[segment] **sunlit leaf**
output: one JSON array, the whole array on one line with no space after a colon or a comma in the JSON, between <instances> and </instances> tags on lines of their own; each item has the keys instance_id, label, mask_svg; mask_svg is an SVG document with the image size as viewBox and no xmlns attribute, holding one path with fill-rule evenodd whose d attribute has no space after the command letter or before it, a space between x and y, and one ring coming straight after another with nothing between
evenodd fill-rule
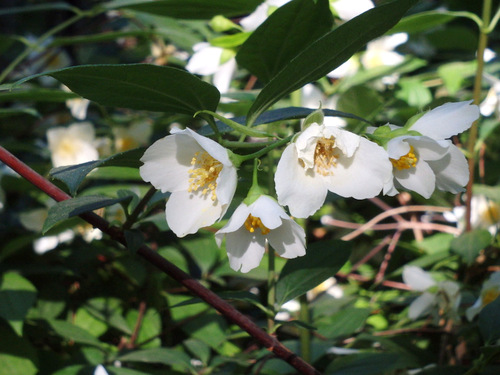
<instances>
[{"instance_id":1,"label":"sunlit leaf","mask_svg":"<svg viewBox=\"0 0 500 375\"><path fill-rule=\"evenodd\" d=\"M22 337L13 332L8 325L0 324L0 366L2 375L34 375L39 373L38 364L38 355L28 339Z\"/></svg>"},{"instance_id":2,"label":"sunlit leaf","mask_svg":"<svg viewBox=\"0 0 500 375\"><path fill-rule=\"evenodd\" d=\"M82 344L96 346L100 347L101 344L97 338L89 333L85 330L77 326L66 321L60 320L48 320L48 322L55 332L55 333L64 338L71 341Z\"/></svg>"},{"instance_id":3,"label":"sunlit leaf","mask_svg":"<svg viewBox=\"0 0 500 375\"><path fill-rule=\"evenodd\" d=\"M247 122L253 124L257 117L284 96L300 88L306 84L322 77L340 65L371 40L381 35L395 25L411 6L415 4L417 0L396 0L374 8L345 23L312 43L286 65L263 89L252 106L248 114Z\"/></svg>"},{"instance_id":4,"label":"sunlit leaf","mask_svg":"<svg viewBox=\"0 0 500 375\"><path fill-rule=\"evenodd\" d=\"M117 357L117 360L125 362L135 362L156 363L168 365L173 365L182 366L186 368L190 368L190 359L188 355L180 351L167 348L153 348L155 349L140 350L134 351L121 356Z\"/></svg>"},{"instance_id":5,"label":"sunlit leaf","mask_svg":"<svg viewBox=\"0 0 500 375\"><path fill-rule=\"evenodd\" d=\"M333 23L333 17L329 9L329 0L320 0L315 3L311 0L294 0L277 9L263 24L258 27L241 47L236 57L238 64L245 68L264 82L268 82L273 77L296 56L318 38L330 31Z\"/></svg>"}]
</instances>

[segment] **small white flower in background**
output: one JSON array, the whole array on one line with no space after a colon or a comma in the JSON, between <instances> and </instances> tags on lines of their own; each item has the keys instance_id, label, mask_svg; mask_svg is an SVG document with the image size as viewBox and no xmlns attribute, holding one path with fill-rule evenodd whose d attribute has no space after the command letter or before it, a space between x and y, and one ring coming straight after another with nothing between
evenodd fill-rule
<instances>
[{"instance_id":1,"label":"small white flower in background","mask_svg":"<svg viewBox=\"0 0 500 375\"><path fill-rule=\"evenodd\" d=\"M215 87L222 93L227 93L229 90L231 81L236 69L236 60L233 52L219 47L212 46L206 42L202 42L194 45L193 47L194 53L186 66L186 70L191 73L206 76L213 75L212 81ZM232 56L223 56L229 52Z\"/></svg>"},{"instance_id":2,"label":"small white flower in background","mask_svg":"<svg viewBox=\"0 0 500 375\"><path fill-rule=\"evenodd\" d=\"M215 239L220 248L223 238L226 237L226 248L230 265L233 270L245 273L258 266L264 254L266 240L273 248L277 254L284 258L293 258L305 255L305 233L302 227L290 218L279 204L269 196L262 195L249 205L242 203L236 209L226 225L215 234Z\"/></svg>"},{"instance_id":3,"label":"small white flower in background","mask_svg":"<svg viewBox=\"0 0 500 375\"><path fill-rule=\"evenodd\" d=\"M98 365L95 369L93 375L109 375L104 366L100 365Z\"/></svg>"},{"instance_id":4,"label":"small white flower in background","mask_svg":"<svg viewBox=\"0 0 500 375\"><path fill-rule=\"evenodd\" d=\"M313 123L298 135L294 142L286 147L277 166L275 177L275 183L279 203L288 206L291 214L296 217L305 218L311 215L321 207L329 191L344 197L353 197L357 199L364 199L376 196L390 180L392 175L392 167L387 157L386 151L378 145L364 138L335 126L327 126L323 124Z\"/></svg>"},{"instance_id":5,"label":"small white flower in background","mask_svg":"<svg viewBox=\"0 0 500 375\"><path fill-rule=\"evenodd\" d=\"M80 98L70 99L66 100L66 105L70 110L73 117L79 120L84 120L87 115L87 110L90 102L88 99ZM60 87L66 92L72 92L67 86L63 85Z\"/></svg>"},{"instance_id":6,"label":"small white flower in background","mask_svg":"<svg viewBox=\"0 0 500 375\"><path fill-rule=\"evenodd\" d=\"M274 10L282 6L291 0L266 0L255 9L255 11L248 16L241 19L240 24L245 31L253 31L259 27L269 16Z\"/></svg>"},{"instance_id":7,"label":"small white flower in background","mask_svg":"<svg viewBox=\"0 0 500 375\"><path fill-rule=\"evenodd\" d=\"M128 128L124 127L113 127L112 131L114 136L114 143L116 152L121 152L136 148L142 146L146 145L148 143L152 133L152 123L147 120L132 123Z\"/></svg>"},{"instance_id":8,"label":"small white flower in background","mask_svg":"<svg viewBox=\"0 0 500 375\"><path fill-rule=\"evenodd\" d=\"M360 67L359 58L357 55L354 55L345 62L329 73L328 72L327 77L335 79L352 76L357 73Z\"/></svg>"},{"instance_id":9,"label":"small white flower in background","mask_svg":"<svg viewBox=\"0 0 500 375\"><path fill-rule=\"evenodd\" d=\"M422 116L406 130L417 132L421 135L405 135L393 138L387 144L387 152L393 165L394 181L388 184L384 189L384 194L393 195L399 192L397 188L401 187L417 192L425 198L429 198L436 188L453 193L461 192L469 180L469 172L467 162L464 155L448 138L467 130L479 116L479 108L475 105L470 105L471 101L448 103L433 109ZM401 127L390 125L392 131L402 129Z\"/></svg>"},{"instance_id":10,"label":"small white flower in background","mask_svg":"<svg viewBox=\"0 0 500 375\"><path fill-rule=\"evenodd\" d=\"M211 225L224 215L233 197L236 188L237 178L236 169L229 157L228 150L212 140L198 134L190 129L180 130L172 129L171 134L155 142L146 151L141 159L144 165L140 167L140 174L143 179L162 191L172 193L166 204L166 220L171 230L179 237L194 233L202 227Z\"/></svg>"},{"instance_id":11,"label":"small white flower in background","mask_svg":"<svg viewBox=\"0 0 500 375\"><path fill-rule=\"evenodd\" d=\"M431 274L416 266L404 266L402 276L404 283L412 288L423 293L410 304L408 314L410 319L414 320L424 315L434 312L456 312L460 303L461 298L459 285L451 281L446 281L438 282L434 280Z\"/></svg>"},{"instance_id":12,"label":"small white flower in background","mask_svg":"<svg viewBox=\"0 0 500 375\"><path fill-rule=\"evenodd\" d=\"M484 74L484 76L491 85L491 87L485 99L480 104L480 111L483 116L491 116L492 114L496 114L496 116L500 118L500 79L488 74Z\"/></svg>"},{"instance_id":13,"label":"small white flower in background","mask_svg":"<svg viewBox=\"0 0 500 375\"><path fill-rule=\"evenodd\" d=\"M472 321L477 314L488 304L494 301L500 294L500 270L491 274L489 278L483 285L481 289L480 296L473 305L466 310L466 316L469 321Z\"/></svg>"},{"instance_id":14,"label":"small white flower in background","mask_svg":"<svg viewBox=\"0 0 500 375\"><path fill-rule=\"evenodd\" d=\"M347 21L361 14L374 7L373 1L369 0L338 0L334 1L330 1L331 7L333 7L335 11L338 15L341 20Z\"/></svg>"},{"instance_id":15,"label":"small white flower in background","mask_svg":"<svg viewBox=\"0 0 500 375\"><path fill-rule=\"evenodd\" d=\"M487 198L483 195L473 195L471 199L471 227L474 229L487 229L493 236L497 233L500 223L500 205L496 202ZM450 222L456 222L459 229L463 231L465 230L465 213L466 209L465 206L456 206L452 211L444 212L443 214L444 218Z\"/></svg>"},{"instance_id":16,"label":"small white flower in background","mask_svg":"<svg viewBox=\"0 0 500 375\"><path fill-rule=\"evenodd\" d=\"M404 56L394 51L395 48L401 44L405 43L408 39L408 35L405 33L398 33L389 36L381 37L370 42L367 45L366 51L362 55L360 60L365 69L370 69L381 66L394 66L404 62Z\"/></svg>"},{"instance_id":17,"label":"small white flower in background","mask_svg":"<svg viewBox=\"0 0 500 375\"><path fill-rule=\"evenodd\" d=\"M336 105L337 97L326 98L319 88L318 88L313 84L306 84L302 89L302 106L308 108L318 108L321 104L321 108L328 109L335 109ZM347 125L347 123L344 118L340 117L326 116L325 115L323 124L327 126L334 126L343 127Z\"/></svg>"},{"instance_id":18,"label":"small white flower in background","mask_svg":"<svg viewBox=\"0 0 500 375\"><path fill-rule=\"evenodd\" d=\"M60 127L52 128L47 131L48 146L51 153L52 163L54 167L78 164L99 159L99 154L95 142L95 131L93 126L90 122L74 123L67 127Z\"/></svg>"},{"instance_id":19,"label":"small white flower in background","mask_svg":"<svg viewBox=\"0 0 500 375\"><path fill-rule=\"evenodd\" d=\"M290 320L292 318L292 314L295 313L300 310L300 304L297 300L293 299L285 303L281 306L280 310L275 316L274 320L286 321Z\"/></svg>"}]
</instances>

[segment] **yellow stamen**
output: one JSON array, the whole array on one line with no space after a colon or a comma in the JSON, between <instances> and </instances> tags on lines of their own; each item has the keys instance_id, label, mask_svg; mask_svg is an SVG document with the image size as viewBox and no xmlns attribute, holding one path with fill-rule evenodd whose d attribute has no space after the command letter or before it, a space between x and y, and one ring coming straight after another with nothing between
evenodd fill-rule
<instances>
[{"instance_id":1,"label":"yellow stamen","mask_svg":"<svg viewBox=\"0 0 500 375\"><path fill-rule=\"evenodd\" d=\"M332 167L336 167L336 161L339 155L335 151L335 139L333 136L328 139L324 138L319 139L316 145L314 156L314 161L315 171L320 174L324 176L333 175Z\"/></svg>"},{"instance_id":2,"label":"yellow stamen","mask_svg":"<svg viewBox=\"0 0 500 375\"><path fill-rule=\"evenodd\" d=\"M409 169L416 166L418 159L415 153L413 146L410 146L410 150L407 154L402 156L398 159L394 159L390 158L390 160L394 167L396 167L398 170Z\"/></svg>"},{"instance_id":3,"label":"yellow stamen","mask_svg":"<svg viewBox=\"0 0 500 375\"><path fill-rule=\"evenodd\" d=\"M260 218L249 215L245 222L245 227L250 233L254 233L256 228L260 228L262 235L267 235L270 231L270 229L265 226L262 222Z\"/></svg>"},{"instance_id":4,"label":"yellow stamen","mask_svg":"<svg viewBox=\"0 0 500 375\"><path fill-rule=\"evenodd\" d=\"M492 302L500 295L500 290L496 289L497 288L493 288L488 290L487 290L483 293L482 298L482 307L483 307Z\"/></svg>"},{"instance_id":5,"label":"yellow stamen","mask_svg":"<svg viewBox=\"0 0 500 375\"><path fill-rule=\"evenodd\" d=\"M125 137L120 137L116 139L116 146L117 150L122 151L130 150L139 146L138 142L133 138L130 136L123 136Z\"/></svg>"},{"instance_id":6,"label":"yellow stamen","mask_svg":"<svg viewBox=\"0 0 500 375\"><path fill-rule=\"evenodd\" d=\"M200 152L196 152L191 161L193 168L189 170L189 183L188 192L195 192L201 189L201 195L207 195L210 191L211 195L211 200L214 201L217 199L216 191L217 183L216 181L220 172L223 167L222 163L215 159L206 152L202 151Z\"/></svg>"},{"instance_id":7,"label":"yellow stamen","mask_svg":"<svg viewBox=\"0 0 500 375\"><path fill-rule=\"evenodd\" d=\"M492 201L488 201L486 209L483 210L480 214L480 216L483 221L492 225L497 224L500 220L500 207L496 203Z\"/></svg>"}]
</instances>

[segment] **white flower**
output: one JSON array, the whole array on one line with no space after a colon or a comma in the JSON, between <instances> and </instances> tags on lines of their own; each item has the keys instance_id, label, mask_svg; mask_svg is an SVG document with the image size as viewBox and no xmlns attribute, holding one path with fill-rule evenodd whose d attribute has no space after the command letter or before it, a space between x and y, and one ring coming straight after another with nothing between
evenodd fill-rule
<instances>
[{"instance_id":1,"label":"white flower","mask_svg":"<svg viewBox=\"0 0 500 375\"><path fill-rule=\"evenodd\" d=\"M337 79L352 76L358 72L360 66L359 59L355 54L345 62L339 66L329 73L328 72L327 77Z\"/></svg>"},{"instance_id":2,"label":"white flower","mask_svg":"<svg viewBox=\"0 0 500 375\"><path fill-rule=\"evenodd\" d=\"M93 375L108 375L108 373L104 367L105 366L99 365L95 368Z\"/></svg>"},{"instance_id":3,"label":"white flower","mask_svg":"<svg viewBox=\"0 0 500 375\"><path fill-rule=\"evenodd\" d=\"M52 163L54 167L78 164L99 159L99 154L95 144L95 133L93 125L87 122L73 124L68 127L58 127L47 130L48 147L51 152Z\"/></svg>"},{"instance_id":4,"label":"white flower","mask_svg":"<svg viewBox=\"0 0 500 375\"><path fill-rule=\"evenodd\" d=\"M88 99L80 98L70 99L66 100L66 105L70 110L73 117L79 120L84 120L87 115L87 110L90 102ZM68 92L72 92L67 86L63 85L61 86L63 91Z\"/></svg>"},{"instance_id":5,"label":"white flower","mask_svg":"<svg viewBox=\"0 0 500 375\"><path fill-rule=\"evenodd\" d=\"M313 123L298 135L295 141L286 147L278 164L275 176L275 183L279 203L288 206L292 215L296 217L303 218L310 216L320 208L324 201L328 191L332 192L344 197L353 197L357 199L363 199L376 196L391 178L391 165L387 158L387 154L383 148L372 142L355 134L334 126L327 126Z\"/></svg>"},{"instance_id":6,"label":"white flower","mask_svg":"<svg viewBox=\"0 0 500 375\"><path fill-rule=\"evenodd\" d=\"M483 285L481 291L480 296L473 305L466 310L466 316L469 321L472 321L477 314L488 304L494 301L500 294L500 271L492 273L489 278Z\"/></svg>"},{"instance_id":7,"label":"white flower","mask_svg":"<svg viewBox=\"0 0 500 375\"><path fill-rule=\"evenodd\" d=\"M393 195L398 192L396 187L400 187L417 192L425 198L429 198L436 188L454 193L460 192L467 183L469 178L469 174L467 162L462 152L447 139L468 129L479 116L479 108L475 105L470 105L471 101L448 103L438 107L425 114L409 127L409 131L416 131L422 135L405 135L391 139L387 144L387 152L393 165L394 180L395 186L392 182L384 188L384 193ZM390 125L393 130L400 129L400 127Z\"/></svg>"},{"instance_id":8,"label":"white flower","mask_svg":"<svg viewBox=\"0 0 500 375\"><path fill-rule=\"evenodd\" d=\"M305 255L305 231L288 216L275 200L268 196L262 195L248 207L244 202L239 205L226 225L214 235L219 248L224 237L226 237L226 248L231 268L236 271L240 270L245 273L258 266L264 254L266 240L282 258L293 258Z\"/></svg>"},{"instance_id":9,"label":"white flower","mask_svg":"<svg viewBox=\"0 0 500 375\"><path fill-rule=\"evenodd\" d=\"M487 229L493 236L497 233L500 222L500 206L496 202L489 199L483 195L474 195L471 199L471 227L474 229ZM448 222L456 222L457 226L461 231L465 230L465 213L466 209L465 206L458 206L449 211L442 214Z\"/></svg>"},{"instance_id":10,"label":"white flower","mask_svg":"<svg viewBox=\"0 0 500 375\"><path fill-rule=\"evenodd\" d=\"M145 120L144 121L140 121L132 123L129 128L123 127L113 127L112 131L114 136L115 151L121 152L142 146L148 143L150 137L152 133L152 122Z\"/></svg>"},{"instance_id":11,"label":"white flower","mask_svg":"<svg viewBox=\"0 0 500 375\"><path fill-rule=\"evenodd\" d=\"M367 69L371 69L380 66L394 66L403 62L404 57L398 53L393 51L397 46L404 43L408 40L408 35L405 33L398 33L392 35L378 38L368 43L366 49L361 58L362 65Z\"/></svg>"},{"instance_id":12,"label":"white flower","mask_svg":"<svg viewBox=\"0 0 500 375\"><path fill-rule=\"evenodd\" d=\"M416 266L404 266L402 277L404 282L413 289L424 293L411 303L409 309L409 318L414 320L425 314L431 313L434 307L440 310L456 312L458 308L461 298L460 293L460 289L457 283L450 281L436 282L429 273Z\"/></svg>"},{"instance_id":13,"label":"white flower","mask_svg":"<svg viewBox=\"0 0 500 375\"><path fill-rule=\"evenodd\" d=\"M334 9L338 15L341 20L347 21L361 14L374 7L374 6L371 0L337 0L331 3L331 5Z\"/></svg>"},{"instance_id":14,"label":"white flower","mask_svg":"<svg viewBox=\"0 0 500 375\"><path fill-rule=\"evenodd\" d=\"M485 74L485 78L489 81L492 86L483 102L480 105L480 111L483 116L489 116L496 113L497 116L500 116L500 80L493 76Z\"/></svg>"},{"instance_id":15,"label":"white flower","mask_svg":"<svg viewBox=\"0 0 500 375\"><path fill-rule=\"evenodd\" d=\"M204 76L213 75L213 85L222 93L228 92L233 75L236 69L236 59L232 56L226 59L224 55L225 50L223 48L212 46L206 42L202 42L194 45L193 47L194 53L186 66L186 70L192 73Z\"/></svg>"},{"instance_id":16,"label":"white flower","mask_svg":"<svg viewBox=\"0 0 500 375\"><path fill-rule=\"evenodd\" d=\"M157 141L146 150L141 160L144 164L140 169L141 177L163 192L172 192L166 204L166 220L171 230L180 237L196 232L199 228L211 225L224 215L233 197L236 188L237 176L236 169L229 158L228 151L217 143L196 133L190 129L180 130L172 128L172 134Z\"/></svg>"},{"instance_id":17,"label":"white flower","mask_svg":"<svg viewBox=\"0 0 500 375\"><path fill-rule=\"evenodd\" d=\"M289 2L291 0L266 0L255 9L255 11L248 16L241 19L240 24L245 31L252 31L258 28L268 17L275 9Z\"/></svg>"}]
</instances>

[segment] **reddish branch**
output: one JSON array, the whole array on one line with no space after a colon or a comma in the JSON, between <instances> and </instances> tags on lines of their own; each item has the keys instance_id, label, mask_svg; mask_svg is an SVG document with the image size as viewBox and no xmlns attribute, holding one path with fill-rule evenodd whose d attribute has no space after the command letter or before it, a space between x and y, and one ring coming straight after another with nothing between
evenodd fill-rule
<instances>
[{"instance_id":1,"label":"reddish branch","mask_svg":"<svg viewBox=\"0 0 500 375\"><path fill-rule=\"evenodd\" d=\"M202 299L230 320L239 326L272 352L278 357L284 360L294 367L300 374L320 374L317 370L283 345L278 340L261 329L251 320L207 288L203 287L199 282L145 245L137 250L137 254L141 256L165 273L183 285L194 294ZM9 152L0 146L0 160L10 167L24 178L58 202L72 198L70 196L22 162ZM120 228L111 226L105 219L91 212L80 215L81 218L102 231L121 244L127 246L124 234Z\"/></svg>"}]
</instances>

